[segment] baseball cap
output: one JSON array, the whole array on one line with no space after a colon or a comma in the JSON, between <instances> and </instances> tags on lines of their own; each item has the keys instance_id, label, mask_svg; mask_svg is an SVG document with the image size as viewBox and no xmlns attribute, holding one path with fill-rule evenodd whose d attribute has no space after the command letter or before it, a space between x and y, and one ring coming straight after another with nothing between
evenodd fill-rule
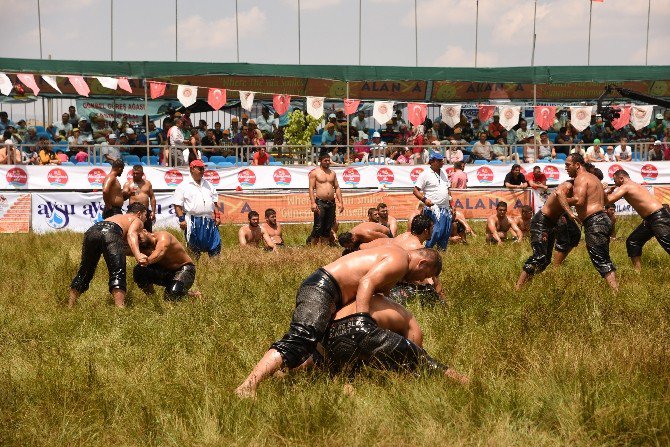
<instances>
[{"instance_id":1,"label":"baseball cap","mask_svg":"<svg viewBox=\"0 0 670 447\"><path fill-rule=\"evenodd\" d=\"M363 131L359 131L359 140L368 140L368 135L367 133Z\"/></svg>"},{"instance_id":2,"label":"baseball cap","mask_svg":"<svg viewBox=\"0 0 670 447\"><path fill-rule=\"evenodd\" d=\"M655 118L660 120L661 119L665 118L664 117L663 114L659 113L657 114L656 114Z\"/></svg>"},{"instance_id":3,"label":"baseball cap","mask_svg":"<svg viewBox=\"0 0 670 447\"><path fill-rule=\"evenodd\" d=\"M380 138L380 136L379 132L375 131L372 136L372 138Z\"/></svg>"},{"instance_id":4,"label":"baseball cap","mask_svg":"<svg viewBox=\"0 0 670 447\"><path fill-rule=\"evenodd\" d=\"M110 134L108 138L111 139L117 139L117 138L116 134L112 134L114 133Z\"/></svg>"},{"instance_id":5,"label":"baseball cap","mask_svg":"<svg viewBox=\"0 0 670 447\"><path fill-rule=\"evenodd\" d=\"M199 159L195 159L197 160L193 160L189 165L190 168L197 167L205 167L205 165L203 161Z\"/></svg>"},{"instance_id":6,"label":"baseball cap","mask_svg":"<svg viewBox=\"0 0 670 447\"><path fill-rule=\"evenodd\" d=\"M334 113L330 113L332 114L329 114L328 118L330 119L331 118L336 118L336 115Z\"/></svg>"},{"instance_id":7,"label":"baseball cap","mask_svg":"<svg viewBox=\"0 0 670 447\"><path fill-rule=\"evenodd\" d=\"M439 152L431 152L430 155L429 160L443 160L444 158L444 156Z\"/></svg>"},{"instance_id":8,"label":"baseball cap","mask_svg":"<svg viewBox=\"0 0 670 447\"><path fill-rule=\"evenodd\" d=\"M254 119L250 119L248 122L248 124L256 124L256 123Z\"/></svg>"},{"instance_id":9,"label":"baseball cap","mask_svg":"<svg viewBox=\"0 0 670 447\"><path fill-rule=\"evenodd\" d=\"M130 128L127 128L125 132L127 135L131 135L135 133L133 129L129 127Z\"/></svg>"},{"instance_id":10,"label":"baseball cap","mask_svg":"<svg viewBox=\"0 0 670 447\"><path fill-rule=\"evenodd\" d=\"M239 118L237 117L232 117L231 122L239 122Z\"/></svg>"},{"instance_id":11,"label":"baseball cap","mask_svg":"<svg viewBox=\"0 0 670 447\"><path fill-rule=\"evenodd\" d=\"M601 140L596 138L597 139L594 139L593 143L596 144L602 143L601 142Z\"/></svg>"},{"instance_id":12,"label":"baseball cap","mask_svg":"<svg viewBox=\"0 0 670 447\"><path fill-rule=\"evenodd\" d=\"M182 115L182 113L180 112L175 112L174 115L174 117L181 117Z\"/></svg>"},{"instance_id":13,"label":"baseball cap","mask_svg":"<svg viewBox=\"0 0 670 447\"><path fill-rule=\"evenodd\" d=\"M87 121L89 120L85 117L83 116L79 118L78 122Z\"/></svg>"},{"instance_id":14,"label":"baseball cap","mask_svg":"<svg viewBox=\"0 0 670 447\"><path fill-rule=\"evenodd\" d=\"M654 143L654 145L660 145L663 143L659 140L656 140Z\"/></svg>"},{"instance_id":15,"label":"baseball cap","mask_svg":"<svg viewBox=\"0 0 670 447\"><path fill-rule=\"evenodd\" d=\"M75 131L79 132L79 129L76 127L72 129L73 133Z\"/></svg>"}]
</instances>

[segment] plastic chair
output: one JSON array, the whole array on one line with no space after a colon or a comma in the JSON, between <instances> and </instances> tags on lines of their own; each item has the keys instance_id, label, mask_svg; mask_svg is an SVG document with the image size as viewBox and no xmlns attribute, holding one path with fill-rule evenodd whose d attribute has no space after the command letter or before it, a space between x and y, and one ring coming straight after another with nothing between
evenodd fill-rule
<instances>
[{"instance_id":1,"label":"plastic chair","mask_svg":"<svg viewBox=\"0 0 670 447\"><path fill-rule=\"evenodd\" d=\"M231 155L232 156L226 156L224 161L234 164L238 161L237 160L236 157Z\"/></svg>"},{"instance_id":2,"label":"plastic chair","mask_svg":"<svg viewBox=\"0 0 670 447\"><path fill-rule=\"evenodd\" d=\"M124 155L126 156L122 156L123 161L128 165L133 165L140 164L141 162L140 158L138 156L134 155Z\"/></svg>"},{"instance_id":3,"label":"plastic chair","mask_svg":"<svg viewBox=\"0 0 670 447\"><path fill-rule=\"evenodd\" d=\"M556 159L558 159L560 161L564 161L567 157L567 155L563 153L557 153L556 155Z\"/></svg>"},{"instance_id":4,"label":"plastic chair","mask_svg":"<svg viewBox=\"0 0 670 447\"><path fill-rule=\"evenodd\" d=\"M215 155L214 155L209 158L209 160L210 162L215 163L218 165L220 164L218 163L228 162L226 159L226 157Z\"/></svg>"},{"instance_id":5,"label":"plastic chair","mask_svg":"<svg viewBox=\"0 0 670 447\"><path fill-rule=\"evenodd\" d=\"M558 134L554 132L549 132L548 135L549 140L554 144L557 137Z\"/></svg>"},{"instance_id":6,"label":"plastic chair","mask_svg":"<svg viewBox=\"0 0 670 447\"><path fill-rule=\"evenodd\" d=\"M478 160L474 160L474 164L477 165L487 165L488 163L488 161L487 160L479 159Z\"/></svg>"},{"instance_id":7,"label":"plastic chair","mask_svg":"<svg viewBox=\"0 0 670 447\"><path fill-rule=\"evenodd\" d=\"M219 167L232 167L233 165L233 163L227 162L223 161L225 162L219 162L215 164Z\"/></svg>"},{"instance_id":8,"label":"plastic chair","mask_svg":"<svg viewBox=\"0 0 670 447\"><path fill-rule=\"evenodd\" d=\"M154 147L152 148L151 149L151 153L152 155L157 156L161 153L162 149L163 148L158 147Z\"/></svg>"},{"instance_id":9,"label":"plastic chair","mask_svg":"<svg viewBox=\"0 0 670 447\"><path fill-rule=\"evenodd\" d=\"M496 165L501 165L503 164L502 160L494 159L489 162L489 164Z\"/></svg>"},{"instance_id":10,"label":"plastic chair","mask_svg":"<svg viewBox=\"0 0 670 447\"><path fill-rule=\"evenodd\" d=\"M42 133L46 133L46 130L44 126L34 126L37 134Z\"/></svg>"},{"instance_id":11,"label":"plastic chair","mask_svg":"<svg viewBox=\"0 0 670 447\"><path fill-rule=\"evenodd\" d=\"M322 141L322 139L321 135L316 134L311 137L311 145L314 146L320 146Z\"/></svg>"},{"instance_id":12,"label":"plastic chair","mask_svg":"<svg viewBox=\"0 0 670 447\"><path fill-rule=\"evenodd\" d=\"M75 164L76 163L68 162L63 162L62 161L61 166L74 166Z\"/></svg>"},{"instance_id":13,"label":"plastic chair","mask_svg":"<svg viewBox=\"0 0 670 447\"><path fill-rule=\"evenodd\" d=\"M77 164L76 156L74 155L73 155L69 157L69 161L75 165Z\"/></svg>"},{"instance_id":14,"label":"plastic chair","mask_svg":"<svg viewBox=\"0 0 670 447\"><path fill-rule=\"evenodd\" d=\"M201 161L202 159L203 163L207 163L209 160L209 158L205 155L201 155Z\"/></svg>"},{"instance_id":15,"label":"plastic chair","mask_svg":"<svg viewBox=\"0 0 670 447\"><path fill-rule=\"evenodd\" d=\"M271 166L282 166L283 164L282 162L278 161L272 161L268 164Z\"/></svg>"}]
</instances>

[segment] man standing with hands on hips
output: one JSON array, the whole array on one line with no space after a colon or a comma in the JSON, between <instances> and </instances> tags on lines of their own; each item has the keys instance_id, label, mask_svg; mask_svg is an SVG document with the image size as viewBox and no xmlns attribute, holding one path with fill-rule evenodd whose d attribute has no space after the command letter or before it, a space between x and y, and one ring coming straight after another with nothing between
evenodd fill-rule
<instances>
[{"instance_id":1,"label":"man standing with hands on hips","mask_svg":"<svg viewBox=\"0 0 670 447\"><path fill-rule=\"evenodd\" d=\"M441 250L446 250L451 231L452 221L452 215L449 202L450 200L449 190L450 184L447 174L443 171L444 158L442 154L437 152L431 152L429 163L430 168L423 171L419 176L414 186L413 193L425 206L423 212L423 214L429 217L434 223L432 235L430 240L426 242L426 247L429 248L436 246Z\"/></svg>"},{"instance_id":2,"label":"man standing with hands on hips","mask_svg":"<svg viewBox=\"0 0 670 447\"><path fill-rule=\"evenodd\" d=\"M188 248L198 257L203 252L207 252L210 257L217 256L221 250L221 240L218 228L220 222L219 213L218 197L215 187L203 178L205 166L202 160L195 160L189 163L191 178L179 184L175 190L173 203L180 227L185 233Z\"/></svg>"}]
</instances>

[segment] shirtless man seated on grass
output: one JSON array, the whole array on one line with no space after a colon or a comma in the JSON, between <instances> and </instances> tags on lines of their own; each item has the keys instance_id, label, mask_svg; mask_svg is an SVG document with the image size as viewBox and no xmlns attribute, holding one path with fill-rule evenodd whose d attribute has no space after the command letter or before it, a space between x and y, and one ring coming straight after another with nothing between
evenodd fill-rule
<instances>
[{"instance_id":1,"label":"shirtless man seated on grass","mask_svg":"<svg viewBox=\"0 0 670 447\"><path fill-rule=\"evenodd\" d=\"M343 256L352 252L359 250L361 244L368 243L381 238L387 238L391 237L390 230L385 226L375 222L363 222L353 227L350 231L342 233L338 236L338 240L341 246L345 248L343 252Z\"/></svg>"},{"instance_id":2,"label":"shirtless man seated on grass","mask_svg":"<svg viewBox=\"0 0 670 447\"><path fill-rule=\"evenodd\" d=\"M507 216L507 203L503 201L499 201L496 207L496 213L487 218L486 237L487 242L501 244L507 239L507 234L511 229L519 242L523 239L523 233L512 219Z\"/></svg>"},{"instance_id":3,"label":"shirtless man seated on grass","mask_svg":"<svg viewBox=\"0 0 670 447\"><path fill-rule=\"evenodd\" d=\"M511 218L526 238L530 237L530 230L531 222L533 215L533 210L529 205L524 205L521 209L521 213L519 216L515 216Z\"/></svg>"},{"instance_id":4,"label":"shirtless man seated on grass","mask_svg":"<svg viewBox=\"0 0 670 447\"><path fill-rule=\"evenodd\" d=\"M250 246L261 247L261 243L264 242L266 249L277 252L277 246L268 233L259 225L259 214L255 211L250 211L248 214L248 224L241 227L238 232L238 237L240 246Z\"/></svg>"},{"instance_id":5,"label":"shirtless man seated on grass","mask_svg":"<svg viewBox=\"0 0 670 447\"><path fill-rule=\"evenodd\" d=\"M460 243L467 244L467 236L470 235L474 237L477 235L469 225L464 215L461 211L455 211L454 215L454 219L452 223L452 231L449 240L452 243Z\"/></svg>"},{"instance_id":6,"label":"shirtless man seated on grass","mask_svg":"<svg viewBox=\"0 0 670 447\"><path fill-rule=\"evenodd\" d=\"M266 222L261 224L261 229L265 231L272 240L275 245L279 247L284 247L284 242L282 232L282 225L277 222L277 215L275 210L271 208L265 209L265 216Z\"/></svg>"}]
</instances>

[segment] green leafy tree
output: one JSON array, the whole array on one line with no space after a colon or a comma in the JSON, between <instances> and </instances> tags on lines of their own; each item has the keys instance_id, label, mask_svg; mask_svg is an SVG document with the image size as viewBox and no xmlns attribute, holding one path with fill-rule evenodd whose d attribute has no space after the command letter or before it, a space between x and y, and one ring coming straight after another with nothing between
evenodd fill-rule
<instances>
[{"instance_id":1,"label":"green leafy tree","mask_svg":"<svg viewBox=\"0 0 670 447\"><path fill-rule=\"evenodd\" d=\"M315 133L318 126L321 122L321 119L316 119L309 115L304 114L301 109L296 109L291 114L289 118L289 123L285 130L284 137L285 142L289 145L306 146L311 145L311 138Z\"/></svg>"}]
</instances>

